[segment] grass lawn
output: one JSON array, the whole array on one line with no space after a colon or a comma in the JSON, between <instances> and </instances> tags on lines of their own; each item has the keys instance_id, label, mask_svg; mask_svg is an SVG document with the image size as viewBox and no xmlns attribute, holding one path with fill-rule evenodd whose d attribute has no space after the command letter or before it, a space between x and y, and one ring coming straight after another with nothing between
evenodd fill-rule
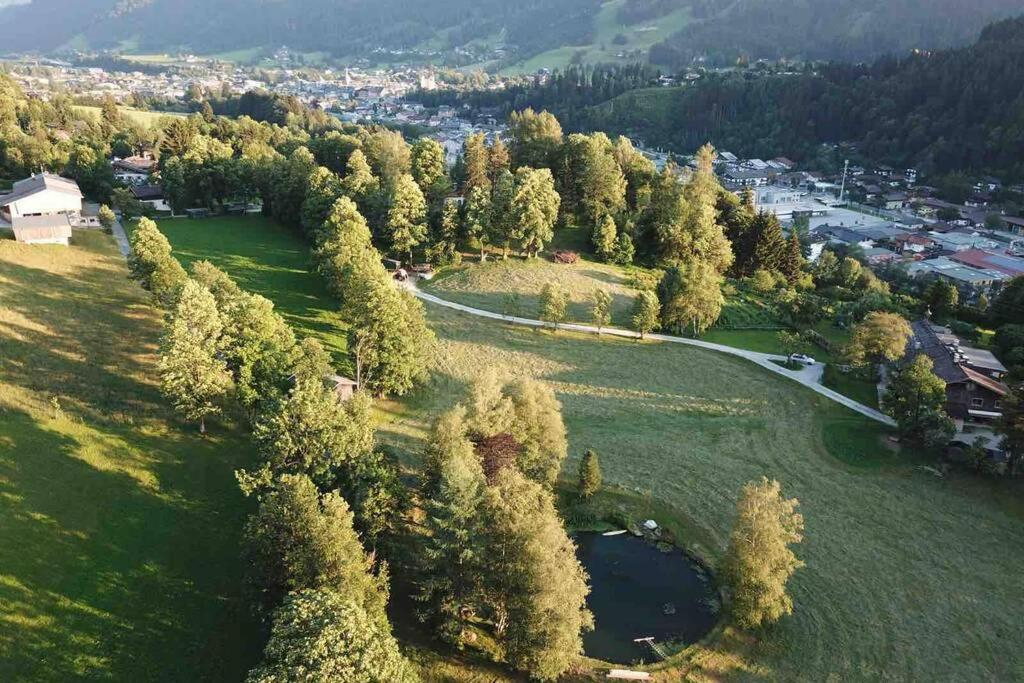
<instances>
[{"instance_id":1,"label":"grass lawn","mask_svg":"<svg viewBox=\"0 0 1024 683\"><path fill-rule=\"evenodd\" d=\"M266 296L273 301L277 309L296 331L316 336L334 356L339 368L345 368L346 328L337 310L337 303L327 291L319 275L310 271L309 248L307 242L299 235L267 218L260 216L220 217L199 220L169 219L160 221L158 226L172 244L175 255L187 269L192 261L206 259L232 276L243 289Z\"/></svg>"},{"instance_id":2,"label":"grass lawn","mask_svg":"<svg viewBox=\"0 0 1024 683\"><path fill-rule=\"evenodd\" d=\"M174 112L162 112L156 111L140 110L128 107L119 107L120 111L129 119L145 127L154 128L166 117L183 117L185 114ZM80 112L98 120L100 116L100 108L91 106L79 105L73 107Z\"/></svg>"},{"instance_id":3,"label":"grass lawn","mask_svg":"<svg viewBox=\"0 0 1024 683\"><path fill-rule=\"evenodd\" d=\"M492 256L490 261L480 264L475 262L444 270L433 280L422 285L423 289L445 299L483 309L500 312L504 310L506 293L514 292L520 295L520 316L537 317L540 290L544 285L550 283L559 285L569 298L567 321L590 323L591 296L597 288L606 289L613 296L612 324L628 328L636 291L628 285L623 269L615 266L582 260L574 264L558 264L544 258L525 260L513 256L504 262L499 256Z\"/></svg>"},{"instance_id":4,"label":"grass lawn","mask_svg":"<svg viewBox=\"0 0 1024 683\"><path fill-rule=\"evenodd\" d=\"M259 654L260 635L242 598L241 527L248 505L234 484L233 470L248 464L248 442L243 431L215 419L205 440L169 414L154 376L161 315L149 305L148 296L127 278L127 269L111 238L99 232L75 231L71 247L20 245L0 230L0 681L155 681L240 680Z\"/></svg>"},{"instance_id":5,"label":"grass lawn","mask_svg":"<svg viewBox=\"0 0 1024 683\"><path fill-rule=\"evenodd\" d=\"M424 437L434 416L460 399L468 382L484 365L495 365L510 375L530 375L551 382L563 404L571 449L563 474L570 480L586 447L598 450L606 483L662 509L677 535L714 564L724 549L738 491L745 482L763 476L779 478L786 494L800 499L807 535L797 554L808 564L792 580L795 614L751 639L726 629L662 667L690 672L696 680L741 679L798 680L1010 680L1024 678L1024 653L1012 645L1024 641L1024 579L1018 569L1024 559L1024 512L1019 484L956 474L939 479L889 448L883 428L743 360L695 348L510 327L428 305L427 316L439 340L431 381L402 400L381 404L380 441L396 448L410 468L419 466ZM512 681L501 671L437 651L404 621L399 601L396 627L405 648L429 681ZM234 272L244 285L274 298L291 295L262 274L259 249L247 249L245 259ZM221 240L209 238L191 247L194 257L216 257L228 251ZM495 267L494 282L507 282L500 263L479 269L482 276ZM484 289L499 307L503 292ZM190 251L178 235L171 237L179 251ZM183 220L176 228L185 231L202 229ZM270 238L260 233L244 243L262 243ZM454 296L479 296L464 286ZM262 232L276 233L278 228L262 222ZM544 272L556 265L542 263L533 266Z\"/></svg>"},{"instance_id":6,"label":"grass lawn","mask_svg":"<svg viewBox=\"0 0 1024 683\"><path fill-rule=\"evenodd\" d=\"M672 507L685 537L698 544L697 551L714 561L724 549L737 493L744 482L764 475L781 480L785 494L798 497L806 520L806 539L797 552L807 564L791 582L796 613L751 642L726 631L690 652L698 680L730 678L785 680L1009 680L1024 677L1024 654L1006 644L1024 642L1024 582L1018 568L1024 557L1024 526L1019 484L955 475L938 479L890 450L876 425L739 359L692 348L544 332L495 324L430 306L429 318L441 341L432 382L405 399L387 404L381 439L395 446L415 466L431 417L457 400L471 377L485 364L495 364L509 374L538 376L553 384L562 402L570 441L570 458L563 473L571 478L586 447L598 450L606 482ZM451 680L475 680L468 674L447 673Z\"/></svg>"}]
</instances>

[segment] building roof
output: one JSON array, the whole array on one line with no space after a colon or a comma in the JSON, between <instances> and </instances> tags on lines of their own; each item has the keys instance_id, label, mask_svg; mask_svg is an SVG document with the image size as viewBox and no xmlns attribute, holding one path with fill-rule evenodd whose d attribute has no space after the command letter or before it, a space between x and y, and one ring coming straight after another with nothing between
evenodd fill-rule
<instances>
[{"instance_id":1,"label":"building roof","mask_svg":"<svg viewBox=\"0 0 1024 683\"><path fill-rule=\"evenodd\" d=\"M970 249L952 254L948 258L954 261L977 268L995 270L1012 277L1024 274L1024 259L979 249Z\"/></svg>"},{"instance_id":2,"label":"building roof","mask_svg":"<svg viewBox=\"0 0 1024 683\"><path fill-rule=\"evenodd\" d=\"M1006 275L1002 272L989 269L979 269L958 263L944 256L913 263L908 270L909 274L913 276L923 272L940 275L967 284L985 284L1006 279Z\"/></svg>"},{"instance_id":3,"label":"building roof","mask_svg":"<svg viewBox=\"0 0 1024 683\"><path fill-rule=\"evenodd\" d=\"M117 159L112 162L113 167L136 173L148 173L154 168L156 164L155 160L146 157L138 156L132 156L121 159Z\"/></svg>"},{"instance_id":4,"label":"building roof","mask_svg":"<svg viewBox=\"0 0 1024 683\"><path fill-rule=\"evenodd\" d=\"M23 242L39 240L70 239L72 232L70 223L67 215L54 215L15 217L13 221L13 228L16 240Z\"/></svg>"},{"instance_id":5,"label":"building roof","mask_svg":"<svg viewBox=\"0 0 1024 683\"><path fill-rule=\"evenodd\" d=\"M130 192L138 199L143 201L148 200L156 200L164 198L164 193L162 187L158 185L139 185L130 187Z\"/></svg>"},{"instance_id":6,"label":"building roof","mask_svg":"<svg viewBox=\"0 0 1024 683\"><path fill-rule=\"evenodd\" d=\"M0 205L5 206L45 190L58 192L81 198L82 194L76 182L72 180L53 174L43 173L15 182L11 193L4 195L0 195Z\"/></svg>"},{"instance_id":7,"label":"building roof","mask_svg":"<svg viewBox=\"0 0 1024 683\"><path fill-rule=\"evenodd\" d=\"M1000 395L1006 395L1009 390L1005 384L967 366L966 351L984 354L982 350L958 346L959 339L955 338L956 344L949 343L951 335L943 328L936 329L929 321L921 319L912 323L912 335L908 342L904 361L910 361L916 354L924 353L932 360L934 374L948 384L955 384L970 381ZM1001 367L1001 363L992 356L992 360ZM958 359L958 355L965 356L963 360Z\"/></svg>"}]
</instances>

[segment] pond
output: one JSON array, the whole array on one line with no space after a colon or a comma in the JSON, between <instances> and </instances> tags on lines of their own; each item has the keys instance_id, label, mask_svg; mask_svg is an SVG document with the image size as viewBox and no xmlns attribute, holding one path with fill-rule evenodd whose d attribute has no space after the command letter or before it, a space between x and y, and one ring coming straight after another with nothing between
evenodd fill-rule
<instances>
[{"instance_id":1,"label":"pond","mask_svg":"<svg viewBox=\"0 0 1024 683\"><path fill-rule=\"evenodd\" d=\"M678 548L666 553L644 540L628 534L609 536L593 533L576 534L579 560L590 576L591 591L587 603L595 618L595 630L583 636L585 655L614 663L628 664L640 660L651 662L659 659L650 646L634 639L652 637L657 645L668 642L690 644L704 636L717 622L717 596L705 571Z\"/></svg>"}]
</instances>

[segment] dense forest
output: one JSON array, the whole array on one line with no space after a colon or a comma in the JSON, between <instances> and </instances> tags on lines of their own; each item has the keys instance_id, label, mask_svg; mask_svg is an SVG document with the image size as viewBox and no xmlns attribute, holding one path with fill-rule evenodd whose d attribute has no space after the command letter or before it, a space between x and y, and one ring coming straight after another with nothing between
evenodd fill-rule
<instances>
[{"instance_id":1,"label":"dense forest","mask_svg":"<svg viewBox=\"0 0 1024 683\"><path fill-rule=\"evenodd\" d=\"M527 106L548 108L571 130L599 130L634 136L649 144L688 153L706 141L742 155L772 157L780 154L800 160L815 156L823 143L851 142L868 158L895 164L913 165L925 172L970 170L1001 174L1011 179L1024 177L1024 19L1005 20L987 27L974 46L955 50L916 53L902 58L883 58L870 65L829 64L806 74L766 75L750 70L705 76L698 84L671 88L630 88L649 82L650 71L642 68L573 68L545 82L495 93L445 95L452 102L511 109Z\"/></svg>"},{"instance_id":2,"label":"dense forest","mask_svg":"<svg viewBox=\"0 0 1024 683\"><path fill-rule=\"evenodd\" d=\"M676 5L690 4L695 21L651 50L651 61L677 67L701 56L720 63L733 63L738 58L791 58L859 61L916 49L934 49L958 46L972 42L985 24L1021 13L1021 4L1012 0L980 0L968 3L957 0L857 0L851 2L792 0L752 0L725 4L712 0L677 0ZM656 9L665 5L664 0L634 1L630 4L651 6Z\"/></svg>"},{"instance_id":3,"label":"dense forest","mask_svg":"<svg viewBox=\"0 0 1024 683\"><path fill-rule=\"evenodd\" d=\"M155 0L130 2L123 0L36 0L30 4L8 7L0 12L2 21L22 27L12 34L5 48L10 51L52 51L78 38L92 48L115 48L130 40L142 52L184 49L207 54L256 47L276 47L284 44L297 51L325 51L339 57L369 52L377 48L408 49L429 41L440 49L458 46L477 39L491 39L503 34L505 42L527 55L564 45L588 42L593 17L601 0L525 0L513 3L487 0L284 0L254 2L247 0Z\"/></svg>"}]
</instances>

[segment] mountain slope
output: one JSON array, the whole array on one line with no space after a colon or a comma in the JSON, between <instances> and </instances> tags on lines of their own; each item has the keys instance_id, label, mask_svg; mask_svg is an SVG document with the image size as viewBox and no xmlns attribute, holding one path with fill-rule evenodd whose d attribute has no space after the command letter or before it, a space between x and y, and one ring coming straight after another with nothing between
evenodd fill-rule
<instances>
[{"instance_id":1,"label":"mountain slope","mask_svg":"<svg viewBox=\"0 0 1024 683\"><path fill-rule=\"evenodd\" d=\"M279 0L37 0L9 7L0 0L0 23L19 28L6 34L5 52L48 52L70 45L101 49L129 45L141 51L190 51L203 54L285 45L304 52L325 52L338 56L364 54L377 48L400 49L427 43L448 51L476 40L505 43L510 63L551 51L555 53L530 64L545 66L550 61L577 59L588 61L642 58L649 50L654 63L679 66L700 55L727 62L737 57L799 57L860 60L919 47L933 49L969 43L986 23L1023 11L1019 0L799 0L589 0Z\"/></svg>"}]
</instances>

